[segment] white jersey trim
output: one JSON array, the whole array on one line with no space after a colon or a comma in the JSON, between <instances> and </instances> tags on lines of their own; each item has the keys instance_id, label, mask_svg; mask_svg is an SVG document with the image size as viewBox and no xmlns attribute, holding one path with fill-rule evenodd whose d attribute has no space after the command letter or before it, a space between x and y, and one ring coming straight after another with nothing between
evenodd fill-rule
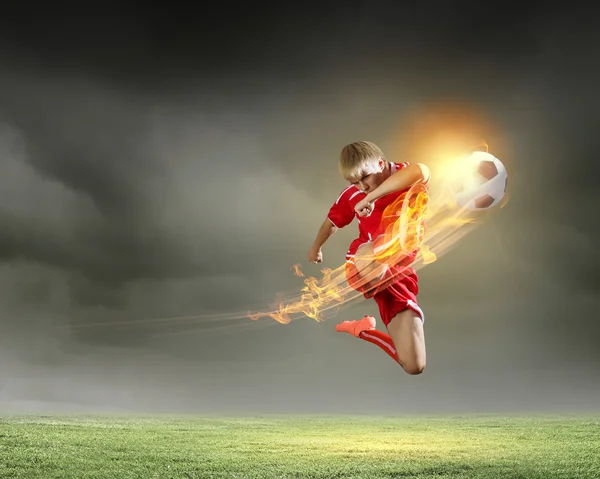
<instances>
[{"instance_id":1,"label":"white jersey trim","mask_svg":"<svg viewBox=\"0 0 600 479\"><path fill-rule=\"evenodd\" d=\"M335 224L328 215L327 218L333 226L337 227L336 228L340 229L340 227Z\"/></svg>"},{"instance_id":2,"label":"white jersey trim","mask_svg":"<svg viewBox=\"0 0 600 479\"><path fill-rule=\"evenodd\" d=\"M338 197L336 201L335 200L335 204L338 204L340 199L341 199L344 194L350 189L354 187L354 185L349 185L351 186L346 187L341 193Z\"/></svg>"}]
</instances>

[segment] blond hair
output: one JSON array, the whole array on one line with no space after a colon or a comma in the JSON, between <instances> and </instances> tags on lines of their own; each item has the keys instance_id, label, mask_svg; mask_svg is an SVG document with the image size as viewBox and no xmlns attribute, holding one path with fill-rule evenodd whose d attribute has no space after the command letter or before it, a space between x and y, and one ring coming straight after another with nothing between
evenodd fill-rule
<instances>
[{"instance_id":1,"label":"blond hair","mask_svg":"<svg viewBox=\"0 0 600 479\"><path fill-rule=\"evenodd\" d=\"M346 179L355 179L361 176L361 172L367 164L379 161L381 159L385 161L384 152L375 144L368 141L359 141L346 145L341 151L338 163L338 169L342 177Z\"/></svg>"}]
</instances>

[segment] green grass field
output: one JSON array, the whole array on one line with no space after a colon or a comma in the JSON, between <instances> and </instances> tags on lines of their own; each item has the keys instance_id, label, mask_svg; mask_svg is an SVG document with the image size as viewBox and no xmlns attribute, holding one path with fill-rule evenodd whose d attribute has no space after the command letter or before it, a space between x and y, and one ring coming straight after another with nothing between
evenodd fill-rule
<instances>
[{"instance_id":1,"label":"green grass field","mask_svg":"<svg viewBox=\"0 0 600 479\"><path fill-rule=\"evenodd\" d=\"M589 479L600 478L600 416L570 417L423 417L417 418L354 416L324 417L316 416L190 417L0 416L0 478L112 478L311 478L458 478Z\"/></svg>"}]
</instances>

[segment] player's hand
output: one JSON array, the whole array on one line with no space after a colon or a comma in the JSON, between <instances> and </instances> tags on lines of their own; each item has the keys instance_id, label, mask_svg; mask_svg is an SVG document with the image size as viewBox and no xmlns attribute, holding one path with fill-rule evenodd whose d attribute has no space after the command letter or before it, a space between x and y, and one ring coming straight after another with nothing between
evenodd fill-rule
<instances>
[{"instance_id":1,"label":"player's hand","mask_svg":"<svg viewBox=\"0 0 600 479\"><path fill-rule=\"evenodd\" d=\"M311 247L308 252L307 256L308 260L309 261L316 264L317 263L321 263L323 260L323 256L321 248L319 248Z\"/></svg>"},{"instance_id":2,"label":"player's hand","mask_svg":"<svg viewBox=\"0 0 600 479\"><path fill-rule=\"evenodd\" d=\"M373 203L369 201L365 198L362 199L362 200L358 202L355 206L355 211L358 215L363 217L365 216L369 216L372 212L374 207Z\"/></svg>"}]
</instances>

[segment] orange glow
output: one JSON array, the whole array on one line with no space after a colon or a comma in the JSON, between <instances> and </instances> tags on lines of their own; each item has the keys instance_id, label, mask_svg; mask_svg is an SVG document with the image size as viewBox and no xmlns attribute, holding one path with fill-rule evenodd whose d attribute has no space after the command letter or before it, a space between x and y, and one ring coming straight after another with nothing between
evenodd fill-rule
<instances>
[{"instance_id":1,"label":"orange glow","mask_svg":"<svg viewBox=\"0 0 600 479\"><path fill-rule=\"evenodd\" d=\"M325 312L337 310L354 299L363 297L363 291L367 293L389 281L390 277L381 274L381 269L370 265L382 264L393 265L408 255L415 256L410 268L418 271L455 247L462 238L499 208L494 208L489 211L473 212L458 206L453 196L450 182L457 178L461 181L466 181L467 176L463 168L465 155L476 149L488 150L488 145L479 134L490 130L490 126L477 115L447 108L418 115L404 136L410 140L408 151L411 162L419 161L430 167L432 179L428 189L418 183L387 207L382 216L384 233L374 241L373 254L356 256L354 262L361 271L360 278L352 277L353 287L349 285L345 272L346 264L334 270L323 270L322 278L304 277L304 287L299 295L283 299L269 312L248 313L247 317L255 320L266 316L285 324L298 317L307 316L318 321L325 320ZM293 265L296 276L304 276L299 269L299 265Z\"/></svg>"}]
</instances>

